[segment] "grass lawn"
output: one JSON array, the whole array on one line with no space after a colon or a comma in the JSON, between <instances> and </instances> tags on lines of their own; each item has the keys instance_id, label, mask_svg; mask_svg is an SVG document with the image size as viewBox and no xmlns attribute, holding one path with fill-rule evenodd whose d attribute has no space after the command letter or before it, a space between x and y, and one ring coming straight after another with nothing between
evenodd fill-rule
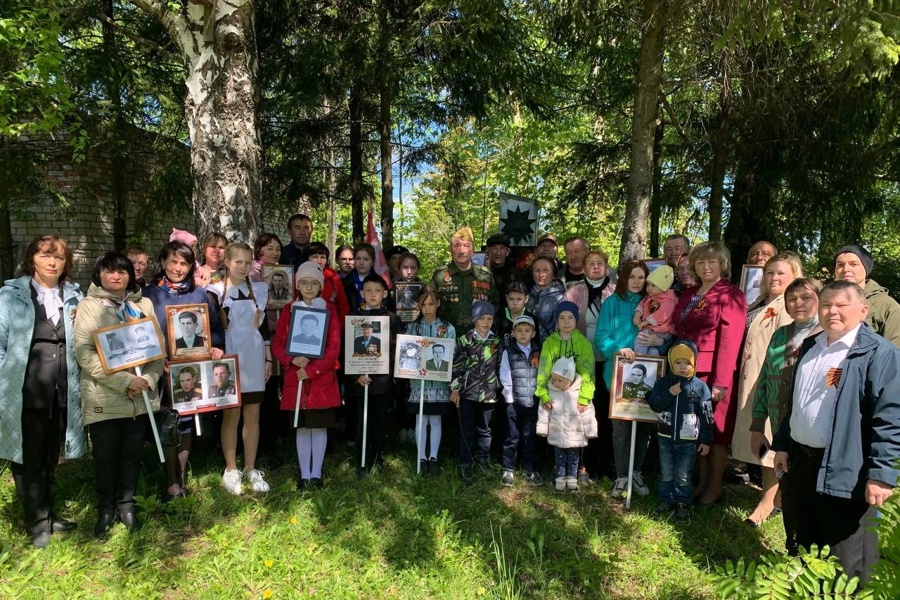
<instances>
[{"instance_id":1,"label":"grass lawn","mask_svg":"<svg viewBox=\"0 0 900 600\"><path fill-rule=\"evenodd\" d=\"M512 489L499 486L499 472L479 473L475 485L465 486L455 474L450 459L438 478L417 478L412 447L404 447L389 455L385 471L357 482L349 448L338 443L325 460L326 489L300 494L295 489L295 456L287 443L279 461L262 465L273 490L266 495L229 496L221 486L221 460L215 452L192 456L191 496L168 505L156 504L155 494L163 479L153 447L146 447L139 503L143 529L130 535L118 524L104 543L91 536L95 519L92 463L89 458L66 462L58 469L58 496L68 502L61 515L79 522L77 532L55 536L48 550L33 550L21 526L21 511L7 466L0 477L0 598L103 598L170 599L275 598L420 599L427 598L652 599L669 600L713 598L708 574L713 565L743 556L752 557L783 545L780 517L765 523L758 531L741 522L757 498L754 488L728 485L722 504L694 511L692 525L681 526L654 516L655 495L637 499L630 511L609 496L610 483L604 480L577 494L557 493L550 487L531 488L520 474Z\"/></svg>"}]
</instances>

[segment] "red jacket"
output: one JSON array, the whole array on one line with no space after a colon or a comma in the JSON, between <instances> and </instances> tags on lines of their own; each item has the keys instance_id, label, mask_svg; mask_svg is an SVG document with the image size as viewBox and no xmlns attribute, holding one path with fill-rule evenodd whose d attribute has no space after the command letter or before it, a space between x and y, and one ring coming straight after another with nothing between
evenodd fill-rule
<instances>
[{"instance_id":1,"label":"red jacket","mask_svg":"<svg viewBox=\"0 0 900 600\"><path fill-rule=\"evenodd\" d=\"M341 405L340 391L337 375L338 361L341 345L341 329L336 310L333 304L326 302L330 315L324 356L319 359L310 359L306 369L309 379L304 380L300 408L306 410L333 408ZM295 410L298 382L297 376L298 368L290 363L294 357L286 354L291 316L291 304L283 308L279 317L274 338L272 342L272 351L275 358L283 367L284 388L281 403L281 410Z\"/></svg>"},{"instance_id":2,"label":"red jacket","mask_svg":"<svg viewBox=\"0 0 900 600\"><path fill-rule=\"evenodd\" d=\"M676 339L687 339L694 343L698 350L696 369L699 376L708 375L707 383L710 388L717 386L726 390L726 398L733 385L735 372L738 366L738 359L745 329L747 310L746 300L741 290L724 279L720 279L689 312L683 322L681 315L700 287L694 287L684 290L675 309L673 316L676 330Z\"/></svg>"},{"instance_id":3,"label":"red jacket","mask_svg":"<svg viewBox=\"0 0 900 600\"><path fill-rule=\"evenodd\" d=\"M337 272L327 264L324 269L324 282L322 292L322 298L335 307L337 311L337 316L341 332L343 329L345 318L350 312L350 305L344 287L343 282Z\"/></svg>"}]
</instances>

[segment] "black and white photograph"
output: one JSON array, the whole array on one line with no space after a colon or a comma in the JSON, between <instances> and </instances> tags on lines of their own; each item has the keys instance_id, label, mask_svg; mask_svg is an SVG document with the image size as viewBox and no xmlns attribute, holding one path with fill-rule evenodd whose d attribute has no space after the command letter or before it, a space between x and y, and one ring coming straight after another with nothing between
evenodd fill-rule
<instances>
[{"instance_id":1,"label":"black and white photograph","mask_svg":"<svg viewBox=\"0 0 900 600\"><path fill-rule=\"evenodd\" d=\"M173 408L183 415L215 411L240 406L240 393L238 359L235 355L226 355L218 360L205 360L172 362L168 363L168 383L173 401Z\"/></svg>"},{"instance_id":2,"label":"black and white photograph","mask_svg":"<svg viewBox=\"0 0 900 600\"><path fill-rule=\"evenodd\" d=\"M386 374L390 372L391 347L389 317L385 316L346 316L345 321L344 340L345 356L344 367L347 374Z\"/></svg>"},{"instance_id":3,"label":"black and white photograph","mask_svg":"<svg viewBox=\"0 0 900 600\"><path fill-rule=\"evenodd\" d=\"M293 356L302 356L310 358L321 358L324 354L330 315L328 309L323 309L295 306L291 310L291 317L286 354Z\"/></svg>"},{"instance_id":4,"label":"black and white photograph","mask_svg":"<svg viewBox=\"0 0 900 600\"><path fill-rule=\"evenodd\" d=\"M418 282L396 282L394 288L396 313L404 323L412 322L419 316L418 303L417 299L423 284Z\"/></svg>"},{"instance_id":5,"label":"black and white photograph","mask_svg":"<svg viewBox=\"0 0 900 600\"><path fill-rule=\"evenodd\" d=\"M173 359L179 359L194 358L201 359L210 357L211 347L210 325L207 304L192 304L190 305L174 305L166 308L167 334L169 357Z\"/></svg>"},{"instance_id":6,"label":"black and white photograph","mask_svg":"<svg viewBox=\"0 0 900 600\"><path fill-rule=\"evenodd\" d=\"M445 338L433 338L421 336L399 335L397 341L394 376L399 378L449 382L452 378L452 363L455 340Z\"/></svg>"},{"instance_id":7,"label":"black and white photograph","mask_svg":"<svg viewBox=\"0 0 900 600\"><path fill-rule=\"evenodd\" d=\"M163 348L162 335L155 318L148 317L100 329L93 333L94 340L104 372L111 373L142 365L167 356Z\"/></svg>"},{"instance_id":8,"label":"black and white photograph","mask_svg":"<svg viewBox=\"0 0 900 600\"><path fill-rule=\"evenodd\" d=\"M757 265L743 265L741 274L740 287L744 294L748 305L750 305L758 299L761 293L761 286L765 267Z\"/></svg>"},{"instance_id":9,"label":"black and white photograph","mask_svg":"<svg viewBox=\"0 0 900 600\"><path fill-rule=\"evenodd\" d=\"M274 309L281 309L293 300L293 267L290 265L262 265L261 276L268 286L268 292L267 307Z\"/></svg>"},{"instance_id":10,"label":"black and white photograph","mask_svg":"<svg viewBox=\"0 0 900 600\"><path fill-rule=\"evenodd\" d=\"M620 354L616 354L611 385L610 418L652 422L656 422L657 414L649 407L648 397L657 379L665 375L665 357L636 354L633 362L629 362Z\"/></svg>"}]
</instances>

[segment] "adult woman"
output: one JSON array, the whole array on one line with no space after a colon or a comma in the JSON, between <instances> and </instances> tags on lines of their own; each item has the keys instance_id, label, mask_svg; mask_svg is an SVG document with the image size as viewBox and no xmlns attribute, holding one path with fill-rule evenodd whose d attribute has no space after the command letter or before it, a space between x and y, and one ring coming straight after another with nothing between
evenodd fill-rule
<instances>
[{"instance_id":1,"label":"adult woman","mask_svg":"<svg viewBox=\"0 0 900 600\"><path fill-rule=\"evenodd\" d=\"M127 257L117 252L107 252L97 259L87 296L78 306L74 327L77 360L81 368L84 422L88 429L92 445L98 501L98 518L94 532L98 538L103 538L117 517L129 531L137 527L134 496L139 473L140 455L148 422L147 411L142 394L147 392L154 412L159 410L160 402L156 390L165 362L161 359L142 365L142 375L138 376L130 371L105 373L93 339L93 333L99 329L142 317L156 318L151 301L143 296L134 279L133 266Z\"/></svg>"},{"instance_id":2,"label":"adult woman","mask_svg":"<svg viewBox=\"0 0 900 600\"><path fill-rule=\"evenodd\" d=\"M544 257L537 257L531 265L532 278L534 282L525 307L537 317L540 340L544 340L555 331L556 327L554 313L557 306L565 297L566 290L564 284L556 278L556 264L552 259Z\"/></svg>"},{"instance_id":3,"label":"adult woman","mask_svg":"<svg viewBox=\"0 0 900 600\"><path fill-rule=\"evenodd\" d=\"M363 301L361 294L363 280L372 270L375 260L375 251L373 246L369 244L363 243L357 245L354 249L354 269L342 279L351 312L358 311Z\"/></svg>"},{"instance_id":4,"label":"adult woman","mask_svg":"<svg viewBox=\"0 0 900 600\"><path fill-rule=\"evenodd\" d=\"M225 275L224 264L224 259L225 251L228 245L228 240L224 233L216 232L212 232L203 237L201 246L202 250L202 254L200 267L196 270L197 285L201 287L221 282Z\"/></svg>"},{"instance_id":5,"label":"adult woman","mask_svg":"<svg viewBox=\"0 0 900 600\"><path fill-rule=\"evenodd\" d=\"M604 382L608 390L611 383L615 354L619 353L628 361L634 360L633 344L638 331L633 322L634 311L646 291L646 280L649 270L643 261L626 261L619 269L615 293L611 295L603 302L597 322L593 345L605 357ZM631 423L615 420L612 424L612 439L616 476L612 494L616 498L622 497L627 493L631 434ZM655 429L651 423L637 423L633 475L634 491L640 495L646 495L650 492L640 473L651 435Z\"/></svg>"},{"instance_id":6,"label":"adult woman","mask_svg":"<svg viewBox=\"0 0 900 600\"><path fill-rule=\"evenodd\" d=\"M335 255L336 261L336 269L342 280L354 269L354 255L352 247L346 245L342 245L337 249Z\"/></svg>"},{"instance_id":7,"label":"adult woman","mask_svg":"<svg viewBox=\"0 0 900 600\"><path fill-rule=\"evenodd\" d=\"M398 262L398 276L397 281L420 281L418 274L421 268L420 262L417 256L412 253L408 252L400 255Z\"/></svg>"},{"instance_id":8,"label":"adult woman","mask_svg":"<svg viewBox=\"0 0 900 600\"><path fill-rule=\"evenodd\" d=\"M741 449L745 455L748 451L758 458L761 447L769 448L773 434L778 429L785 414L793 369L803 340L821 330L818 324L818 295L823 286L818 280L810 278L796 278L788 285L784 293L784 302L788 315L794 321L779 328L772 334L752 397L752 408L749 439L745 439L747 447ZM773 452L768 452L761 457L763 492L759 503L747 520L748 524L756 526L770 515L777 503L778 483L773 467ZM791 538L791 529L786 522L787 540L790 550ZM738 450L735 442L732 450Z\"/></svg>"},{"instance_id":9,"label":"adult woman","mask_svg":"<svg viewBox=\"0 0 900 600\"><path fill-rule=\"evenodd\" d=\"M86 452L81 410L81 392L72 325L77 303L82 297L77 284L71 282L72 252L67 243L56 235L44 235L34 239L27 247L22 265L23 277L6 281L0 292L0 412L0 459L9 460L18 495L23 504L26 528L35 547L47 547L51 533L73 530L75 523L57 518L54 512L55 470L58 462L61 437L64 433L66 458L77 458Z\"/></svg>"},{"instance_id":10,"label":"adult woman","mask_svg":"<svg viewBox=\"0 0 900 600\"><path fill-rule=\"evenodd\" d=\"M731 267L730 254L727 248L719 242L704 242L692 249L689 260L690 268L700 285L684 290L675 309L676 339L689 339L698 349L696 375L708 385L712 394L715 430L713 445L708 455L698 458L699 481L694 493L700 504L708 505L718 501L722 492L722 478L728 457L727 448L734 432L735 404L730 401L746 317L746 301L740 289L728 282ZM642 343L654 341L642 339Z\"/></svg>"},{"instance_id":11,"label":"adult woman","mask_svg":"<svg viewBox=\"0 0 900 600\"><path fill-rule=\"evenodd\" d=\"M195 257L191 248L183 242L173 241L164 246L158 255L154 279L142 292L144 298L152 302L157 320L160 324L164 338L168 336L166 311L168 307L192 304L206 304L209 318L213 360L221 358L225 345L224 331L219 320L217 312L204 290L196 286L194 278L195 264ZM184 486L184 474L192 445L193 431L193 417L183 417L180 422L181 442L179 446L164 446L165 460L166 491L167 499L172 499L187 494ZM163 399L170 408L173 404L166 386L162 386Z\"/></svg>"},{"instance_id":12,"label":"adult woman","mask_svg":"<svg viewBox=\"0 0 900 600\"><path fill-rule=\"evenodd\" d=\"M255 240L253 245L254 257L249 278L251 281L256 282L262 281L262 269L263 265L278 265L282 250L282 245L278 236L272 233L261 233ZM276 310L272 323L274 331L274 322L277 322L278 315Z\"/></svg>"}]
</instances>

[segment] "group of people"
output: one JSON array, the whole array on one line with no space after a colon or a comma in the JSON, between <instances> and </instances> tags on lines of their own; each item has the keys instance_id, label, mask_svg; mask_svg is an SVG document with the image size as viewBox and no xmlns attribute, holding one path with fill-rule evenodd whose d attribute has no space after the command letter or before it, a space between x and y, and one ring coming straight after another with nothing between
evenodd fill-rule
<instances>
[{"instance_id":1,"label":"group of people","mask_svg":"<svg viewBox=\"0 0 900 600\"><path fill-rule=\"evenodd\" d=\"M476 265L472 229L463 226L450 237L450 260L422 280L418 257L401 246L389 250L390 273L375 272L375 248L367 243L334 251L313 240L313 220L299 213L289 219L287 245L272 233L261 234L251 246L214 233L200 241L187 231L174 230L147 279L148 253L139 249L106 253L97 260L86 296L71 279L72 250L62 237L41 235L26 248L21 277L0 288L0 457L9 460L33 545L45 547L53 534L76 527L55 513L54 474L61 448L69 459L85 454L87 429L94 457L98 515L94 534L102 538L117 519L130 529L138 526L134 500L141 450L149 423L144 394L153 413L195 393L196 372L178 371L182 389L170 390L159 381L170 365L158 359L134 371L105 372L92 335L99 329L147 316L165 325L167 307L205 303L210 317L211 359L239 356L241 406L221 411L222 484L229 493L269 491L264 474L256 468L261 404L269 402L298 417L295 436L301 490L320 488L329 431L343 418L355 446L359 478L382 467L392 408L398 422L414 424L421 473L439 474L444 419L459 423L457 465L461 479L471 483L491 460L492 447L501 456L501 485L513 486L520 461L526 482L541 486L539 437L553 448L553 487L573 491L611 470L613 497L650 494L642 470L651 438L658 440L660 513L689 524L692 505L720 502L728 456L760 468L762 495L746 522L752 528L781 511L790 553L814 543L829 544L851 573L867 576L878 554L871 519L896 486L900 441L900 307L871 277L872 258L864 248L850 244L835 253L834 281L827 285L803 276L801 258L763 241L752 246L745 263L763 269L759 297L748 304L744 290L731 283L732 258L720 242L691 243L683 234L666 238L663 264L652 269L643 260L625 260L614 274L606 254L578 236L564 241L564 263L554 235L542 235L524 268L517 266L509 238L497 233L486 241L487 265ZM387 335L393 349L398 333L453 340L451 380L412 385L389 374L354 375L342 373L345 316L362 316L360 353L370 353ZM288 353L291 309L296 305L329 311L322 356L308 357ZM187 494L184 475L194 436L192 418L182 418L178 443L165 446L166 500ZM294 272L291 301L270 306L266 266L290 265ZM608 418L617 395L646 402L658 416L656 424ZM400 320L395 282L421 283L410 320ZM668 372L645 384L641 356L663 356ZM616 369L631 362L634 379L610 393ZM372 337L371 317L386 317L389 330ZM223 361L216 384L234 387ZM239 422L243 444L243 467L236 460ZM196 332L188 316L181 328L185 336Z\"/></svg>"}]
</instances>

